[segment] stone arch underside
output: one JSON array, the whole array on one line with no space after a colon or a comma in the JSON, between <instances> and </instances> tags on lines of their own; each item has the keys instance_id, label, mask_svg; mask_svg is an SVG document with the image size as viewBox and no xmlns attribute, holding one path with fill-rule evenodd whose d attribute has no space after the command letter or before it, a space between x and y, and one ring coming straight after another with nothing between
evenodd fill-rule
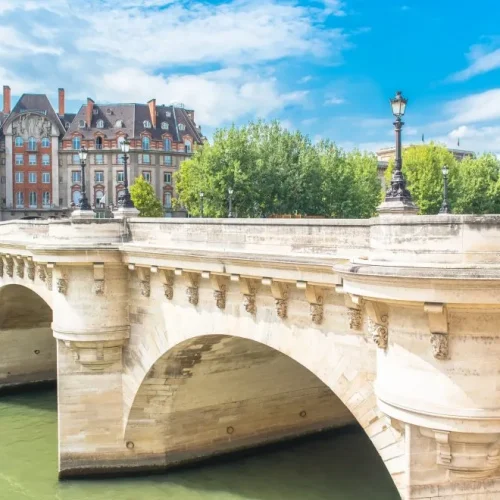
<instances>
[{"instance_id":1,"label":"stone arch underside","mask_svg":"<svg viewBox=\"0 0 500 500\"><path fill-rule=\"evenodd\" d=\"M30 289L20 285L13 284L5 286L0 289L0 353L0 387L53 380L57 377L56 345L51 328L52 318L52 311L49 305L38 295Z\"/></svg>"},{"instance_id":2,"label":"stone arch underside","mask_svg":"<svg viewBox=\"0 0 500 500\"><path fill-rule=\"evenodd\" d=\"M139 467L166 467L332 428L358 423L354 415L336 394L314 374L295 360L279 351L257 341L228 335L206 335L182 341L157 359L144 378L135 396L126 424L124 436L130 459ZM363 426L366 430L375 422L383 429L378 417L374 414Z\"/></svg>"}]
</instances>

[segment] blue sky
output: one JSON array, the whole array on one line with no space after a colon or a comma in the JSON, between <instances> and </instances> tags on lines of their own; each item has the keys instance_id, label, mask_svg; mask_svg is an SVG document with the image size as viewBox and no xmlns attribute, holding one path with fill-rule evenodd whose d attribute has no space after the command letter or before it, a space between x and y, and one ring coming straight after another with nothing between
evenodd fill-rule
<instances>
[{"instance_id":1,"label":"blue sky","mask_svg":"<svg viewBox=\"0 0 500 500\"><path fill-rule=\"evenodd\" d=\"M311 1L213 0L0 0L0 83L11 85L13 97L25 92L46 92L55 104L58 86L66 88L69 111L75 110L88 95L98 102L144 102L156 96L158 103L180 102L195 109L197 121L209 137L216 127L242 123L255 118L279 119L288 127L309 134L313 140L328 137L344 147L372 150L393 144L391 117L388 99L399 89L409 98L404 138L406 142L421 142L421 136L456 147L459 137L461 149L500 152L500 1L478 0L472 4L447 0L325 0Z\"/></svg>"}]
</instances>

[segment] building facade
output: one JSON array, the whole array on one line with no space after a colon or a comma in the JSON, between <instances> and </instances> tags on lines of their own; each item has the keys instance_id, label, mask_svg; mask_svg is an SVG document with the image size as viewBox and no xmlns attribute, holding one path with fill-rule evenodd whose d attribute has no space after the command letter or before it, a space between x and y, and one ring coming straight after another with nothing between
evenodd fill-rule
<instances>
[{"instance_id":1,"label":"building facade","mask_svg":"<svg viewBox=\"0 0 500 500\"><path fill-rule=\"evenodd\" d=\"M1 220L41 217L65 217L80 201L82 190L82 171L78 152L82 146L88 150L86 169L86 190L89 201L94 208L116 207L118 198L124 191L124 160L120 145L126 139L130 141L128 168L129 185L140 175L153 185L157 197L162 200L166 216L186 216L185 210L173 211L172 202L175 196L174 174L183 160L190 157L203 140L200 128L194 123L194 111L177 105L157 106L154 98L146 104L96 104L90 97L76 114L66 113L64 88L58 90L58 112L55 111L46 95L24 93L11 111L11 89L4 86L3 109L0 115L2 134L0 138Z\"/></svg>"}]
</instances>

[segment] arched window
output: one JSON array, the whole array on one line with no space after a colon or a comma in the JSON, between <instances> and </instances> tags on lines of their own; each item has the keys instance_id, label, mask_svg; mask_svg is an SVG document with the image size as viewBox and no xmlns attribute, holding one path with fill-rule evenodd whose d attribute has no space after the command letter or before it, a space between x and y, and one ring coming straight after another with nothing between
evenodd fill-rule
<instances>
[{"instance_id":1,"label":"arched window","mask_svg":"<svg viewBox=\"0 0 500 500\"><path fill-rule=\"evenodd\" d=\"M101 119L99 119L96 124L97 128L101 129L104 128L104 121Z\"/></svg>"},{"instance_id":2,"label":"arched window","mask_svg":"<svg viewBox=\"0 0 500 500\"><path fill-rule=\"evenodd\" d=\"M164 147L165 151L170 151L172 145L171 140L170 138L166 138L164 141Z\"/></svg>"},{"instance_id":3,"label":"arched window","mask_svg":"<svg viewBox=\"0 0 500 500\"><path fill-rule=\"evenodd\" d=\"M121 146L124 141L125 141L125 137L121 136L117 139L117 145L118 149L122 150L121 149Z\"/></svg>"},{"instance_id":4,"label":"arched window","mask_svg":"<svg viewBox=\"0 0 500 500\"><path fill-rule=\"evenodd\" d=\"M170 192L165 192L164 195L164 207L169 209L170 208L172 207L172 196Z\"/></svg>"},{"instance_id":5,"label":"arched window","mask_svg":"<svg viewBox=\"0 0 500 500\"><path fill-rule=\"evenodd\" d=\"M24 141L22 137L18 136L15 139L15 146L18 147L22 147L24 143Z\"/></svg>"},{"instance_id":6,"label":"arched window","mask_svg":"<svg viewBox=\"0 0 500 500\"><path fill-rule=\"evenodd\" d=\"M183 131L185 130L185 125L183 123L179 123L178 126L178 130Z\"/></svg>"},{"instance_id":7,"label":"arched window","mask_svg":"<svg viewBox=\"0 0 500 500\"><path fill-rule=\"evenodd\" d=\"M149 128L147 129L151 128L151 122L147 120L144 120L143 124L144 128Z\"/></svg>"},{"instance_id":8,"label":"arched window","mask_svg":"<svg viewBox=\"0 0 500 500\"><path fill-rule=\"evenodd\" d=\"M72 141L72 146L74 150L80 150L81 148L81 141L80 137L76 136L78 137L74 137Z\"/></svg>"},{"instance_id":9,"label":"arched window","mask_svg":"<svg viewBox=\"0 0 500 500\"><path fill-rule=\"evenodd\" d=\"M36 138L32 137L31 136L28 140L28 149L31 151L36 151L37 147L37 142Z\"/></svg>"},{"instance_id":10,"label":"arched window","mask_svg":"<svg viewBox=\"0 0 500 500\"><path fill-rule=\"evenodd\" d=\"M42 148L46 148L50 147L50 139L46 137L43 137L41 143Z\"/></svg>"},{"instance_id":11,"label":"arched window","mask_svg":"<svg viewBox=\"0 0 500 500\"><path fill-rule=\"evenodd\" d=\"M79 128L85 128L86 124L87 123L83 120L79 120Z\"/></svg>"},{"instance_id":12,"label":"arched window","mask_svg":"<svg viewBox=\"0 0 500 500\"><path fill-rule=\"evenodd\" d=\"M17 192L16 195L16 207L19 208L20 208L24 207L24 193L22 192Z\"/></svg>"},{"instance_id":13,"label":"arched window","mask_svg":"<svg viewBox=\"0 0 500 500\"><path fill-rule=\"evenodd\" d=\"M121 120L117 120L115 123L115 128L123 128L124 124L123 126L123 121Z\"/></svg>"},{"instance_id":14,"label":"arched window","mask_svg":"<svg viewBox=\"0 0 500 500\"><path fill-rule=\"evenodd\" d=\"M161 124L161 128L164 130L168 130L169 128L169 124L166 122L162 122Z\"/></svg>"},{"instance_id":15,"label":"arched window","mask_svg":"<svg viewBox=\"0 0 500 500\"><path fill-rule=\"evenodd\" d=\"M185 148L185 152L187 153L191 153L192 151L192 146L190 141L189 140L185 140L185 144L184 142Z\"/></svg>"},{"instance_id":16,"label":"arched window","mask_svg":"<svg viewBox=\"0 0 500 500\"><path fill-rule=\"evenodd\" d=\"M79 205L81 198L81 192L77 190L74 190L72 196L73 202L75 205Z\"/></svg>"},{"instance_id":17,"label":"arched window","mask_svg":"<svg viewBox=\"0 0 500 500\"><path fill-rule=\"evenodd\" d=\"M47 192L43 192L42 201L43 208L44 207L50 207L50 192L46 191Z\"/></svg>"},{"instance_id":18,"label":"arched window","mask_svg":"<svg viewBox=\"0 0 500 500\"><path fill-rule=\"evenodd\" d=\"M97 137L95 141L95 145L96 149L102 149L103 145L103 142L102 137Z\"/></svg>"},{"instance_id":19,"label":"arched window","mask_svg":"<svg viewBox=\"0 0 500 500\"><path fill-rule=\"evenodd\" d=\"M145 150L149 150L150 148L150 138L146 136L142 138L142 149Z\"/></svg>"},{"instance_id":20,"label":"arched window","mask_svg":"<svg viewBox=\"0 0 500 500\"><path fill-rule=\"evenodd\" d=\"M37 193L33 191L29 193L29 206L32 208L36 208L37 206Z\"/></svg>"},{"instance_id":21,"label":"arched window","mask_svg":"<svg viewBox=\"0 0 500 500\"><path fill-rule=\"evenodd\" d=\"M104 198L104 192L101 190L97 190L95 193L95 204L100 204L104 202L101 202L101 199Z\"/></svg>"}]
</instances>

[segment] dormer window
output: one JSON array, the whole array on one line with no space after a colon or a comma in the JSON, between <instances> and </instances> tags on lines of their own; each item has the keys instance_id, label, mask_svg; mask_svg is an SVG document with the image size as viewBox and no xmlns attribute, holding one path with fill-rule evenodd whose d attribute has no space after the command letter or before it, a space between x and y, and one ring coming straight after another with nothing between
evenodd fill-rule
<instances>
[{"instance_id":1,"label":"dormer window","mask_svg":"<svg viewBox=\"0 0 500 500\"><path fill-rule=\"evenodd\" d=\"M151 128L151 122L147 120L144 120L143 124L144 128L149 128L147 129Z\"/></svg>"},{"instance_id":2,"label":"dormer window","mask_svg":"<svg viewBox=\"0 0 500 500\"><path fill-rule=\"evenodd\" d=\"M69 122L65 122L65 129L69 129L70 125L70 123Z\"/></svg>"},{"instance_id":3,"label":"dormer window","mask_svg":"<svg viewBox=\"0 0 500 500\"><path fill-rule=\"evenodd\" d=\"M142 138L142 149L145 150L149 150L150 148L150 141L149 137L146 136Z\"/></svg>"},{"instance_id":4,"label":"dormer window","mask_svg":"<svg viewBox=\"0 0 500 500\"><path fill-rule=\"evenodd\" d=\"M96 115L98 114L98 109L93 108L95 109L93 109L93 114Z\"/></svg>"},{"instance_id":5,"label":"dormer window","mask_svg":"<svg viewBox=\"0 0 500 500\"><path fill-rule=\"evenodd\" d=\"M123 121L121 120L117 120L115 124L115 128L123 128L124 124L123 126Z\"/></svg>"},{"instance_id":6,"label":"dormer window","mask_svg":"<svg viewBox=\"0 0 500 500\"><path fill-rule=\"evenodd\" d=\"M80 137L77 136L72 139L72 144L73 150L80 150L81 146L81 142Z\"/></svg>"},{"instance_id":7,"label":"dormer window","mask_svg":"<svg viewBox=\"0 0 500 500\"><path fill-rule=\"evenodd\" d=\"M79 128L85 128L86 124L84 120L79 120Z\"/></svg>"},{"instance_id":8,"label":"dormer window","mask_svg":"<svg viewBox=\"0 0 500 500\"><path fill-rule=\"evenodd\" d=\"M169 124L166 122L162 122L161 124L161 128L165 130L168 130L169 128Z\"/></svg>"},{"instance_id":9,"label":"dormer window","mask_svg":"<svg viewBox=\"0 0 500 500\"><path fill-rule=\"evenodd\" d=\"M185 125L183 123L179 123L178 125L178 129L181 131L184 131L185 129Z\"/></svg>"},{"instance_id":10,"label":"dormer window","mask_svg":"<svg viewBox=\"0 0 500 500\"><path fill-rule=\"evenodd\" d=\"M185 148L185 152L187 153L191 153L192 151L192 146L191 141L187 140L186 139L184 144Z\"/></svg>"},{"instance_id":11,"label":"dormer window","mask_svg":"<svg viewBox=\"0 0 500 500\"><path fill-rule=\"evenodd\" d=\"M171 112L170 111L166 111L166 113L165 113L167 118L170 118L171 116Z\"/></svg>"},{"instance_id":12,"label":"dormer window","mask_svg":"<svg viewBox=\"0 0 500 500\"><path fill-rule=\"evenodd\" d=\"M100 129L104 128L104 122L101 118L99 121L98 119L96 126Z\"/></svg>"},{"instance_id":13,"label":"dormer window","mask_svg":"<svg viewBox=\"0 0 500 500\"><path fill-rule=\"evenodd\" d=\"M106 113L107 114L112 114L112 110L109 108L107 108Z\"/></svg>"}]
</instances>

